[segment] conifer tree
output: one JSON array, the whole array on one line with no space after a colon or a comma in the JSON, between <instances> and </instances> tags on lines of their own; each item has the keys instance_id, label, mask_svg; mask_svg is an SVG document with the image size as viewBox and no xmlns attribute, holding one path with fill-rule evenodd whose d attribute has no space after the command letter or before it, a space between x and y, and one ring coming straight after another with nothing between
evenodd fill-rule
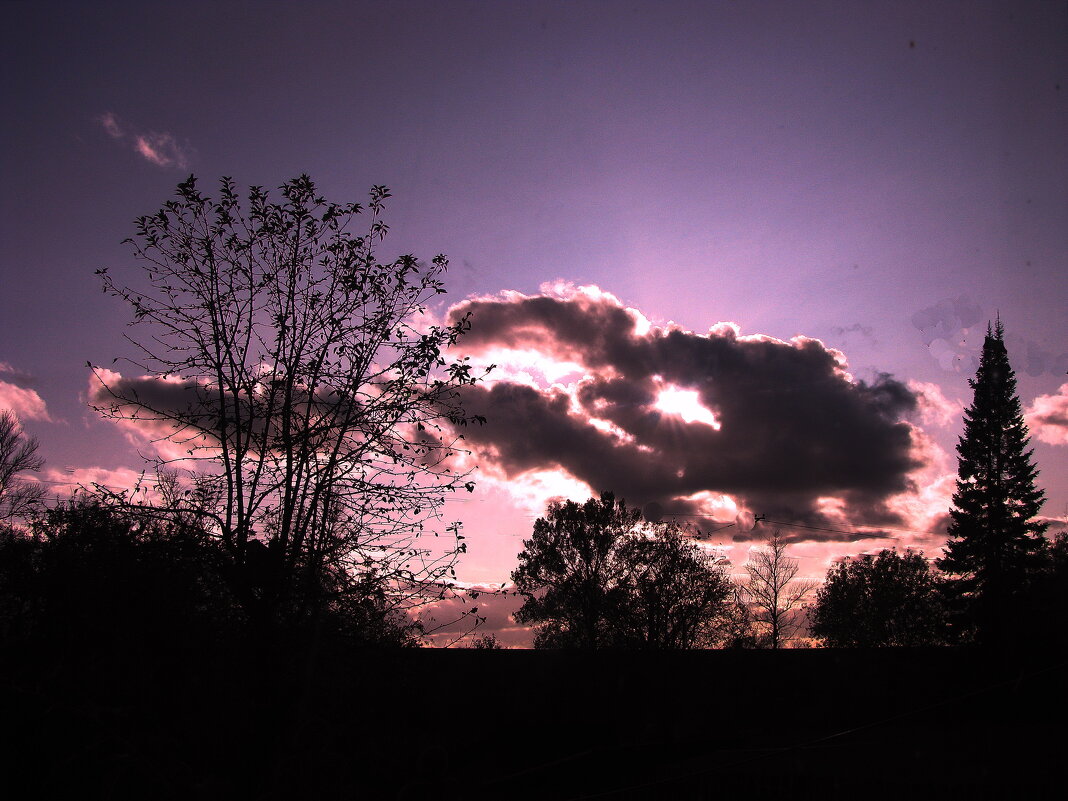
<instances>
[{"instance_id":1,"label":"conifer tree","mask_svg":"<svg viewBox=\"0 0 1068 801\"><path fill-rule=\"evenodd\" d=\"M1044 492L1035 485L1038 472L1028 448L1029 438L1016 391L1016 381L1003 340L1003 327L999 318L993 328L988 328L976 377L968 382L974 391L974 401L964 414L964 431L956 448L960 457L947 546L937 566L950 576L945 586L952 606L956 607L959 634L986 642L1003 641L1010 632L1012 620L1019 608L1029 573L1044 549L1043 534L1048 524L1034 520L1044 501Z\"/></svg>"}]
</instances>

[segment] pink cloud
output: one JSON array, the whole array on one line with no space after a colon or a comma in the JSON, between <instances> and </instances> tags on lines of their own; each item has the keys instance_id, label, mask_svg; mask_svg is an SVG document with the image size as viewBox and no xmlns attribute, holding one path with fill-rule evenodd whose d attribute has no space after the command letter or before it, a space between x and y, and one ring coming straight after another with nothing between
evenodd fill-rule
<instances>
[{"instance_id":1,"label":"pink cloud","mask_svg":"<svg viewBox=\"0 0 1068 801\"><path fill-rule=\"evenodd\" d=\"M1068 445L1068 383L1064 383L1054 394L1038 396L1025 412L1025 420L1031 431L1039 440L1054 445Z\"/></svg>"},{"instance_id":2,"label":"pink cloud","mask_svg":"<svg viewBox=\"0 0 1068 801\"><path fill-rule=\"evenodd\" d=\"M58 495L72 493L82 488L91 489L98 485L113 492L131 491L138 487L155 487L155 478L146 477L144 473L127 468L113 469L95 466L88 467L48 468L44 473L43 480L52 486L52 492Z\"/></svg>"},{"instance_id":3,"label":"pink cloud","mask_svg":"<svg viewBox=\"0 0 1068 801\"><path fill-rule=\"evenodd\" d=\"M515 623L513 616L523 602L523 598L510 591L487 587L487 591L481 593L476 596L452 596L423 607L418 615L427 630L433 632L426 638L430 644L436 647L469 645L476 637L493 634L504 648L531 647L533 637L531 627ZM474 630L471 609L477 609L474 614L483 620Z\"/></svg>"},{"instance_id":4,"label":"pink cloud","mask_svg":"<svg viewBox=\"0 0 1068 801\"><path fill-rule=\"evenodd\" d=\"M913 380L908 380L907 385L916 396L918 403L920 419L923 424L944 427L952 424L962 415L964 407L959 401L951 400L946 397L939 386L933 383Z\"/></svg>"},{"instance_id":5,"label":"pink cloud","mask_svg":"<svg viewBox=\"0 0 1068 801\"><path fill-rule=\"evenodd\" d=\"M135 150L148 161L162 167L174 166L184 168L188 166L188 158L170 133L152 133L135 136Z\"/></svg>"},{"instance_id":6,"label":"pink cloud","mask_svg":"<svg viewBox=\"0 0 1068 801\"><path fill-rule=\"evenodd\" d=\"M48 411L45 402L36 391L0 379L0 409L10 409L22 420L39 420L47 422L54 422Z\"/></svg>"},{"instance_id":7,"label":"pink cloud","mask_svg":"<svg viewBox=\"0 0 1068 801\"><path fill-rule=\"evenodd\" d=\"M127 134L128 128L113 112L108 111L98 116L97 121L108 135L116 140L129 142L134 151L147 161L159 167L175 167L184 169L188 167L190 160L190 154L188 148L181 145L173 134L165 132L139 132L133 131Z\"/></svg>"},{"instance_id":8,"label":"pink cloud","mask_svg":"<svg viewBox=\"0 0 1068 801\"><path fill-rule=\"evenodd\" d=\"M177 377L164 378L145 375L135 378L126 378L119 372L104 368L98 368L89 375L88 401L91 407L99 411L123 432L130 443L137 447L148 446L165 462L179 462L188 470L204 459L216 455L206 437L182 424L182 411L197 403L197 390L195 382ZM140 397L154 412L127 404L117 396Z\"/></svg>"},{"instance_id":9,"label":"pink cloud","mask_svg":"<svg viewBox=\"0 0 1068 801\"><path fill-rule=\"evenodd\" d=\"M106 112L98 117L98 121L104 129L107 134L113 138L118 139L123 138L124 133L116 115L111 112Z\"/></svg>"}]
</instances>

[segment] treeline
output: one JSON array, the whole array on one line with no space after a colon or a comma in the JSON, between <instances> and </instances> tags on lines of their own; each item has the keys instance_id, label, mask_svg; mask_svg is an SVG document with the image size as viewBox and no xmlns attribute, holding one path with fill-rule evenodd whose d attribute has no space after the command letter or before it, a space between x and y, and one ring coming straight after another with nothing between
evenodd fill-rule
<instances>
[{"instance_id":1,"label":"treeline","mask_svg":"<svg viewBox=\"0 0 1068 801\"><path fill-rule=\"evenodd\" d=\"M23 527L0 527L0 636L7 647L108 649L112 646L139 649L190 647L182 644L240 639L259 646L275 641L334 640L355 645L412 647L420 642L421 625L388 602L385 586L321 571L315 585L299 580L295 570L284 588L279 588L269 547L257 542L249 559L237 564L210 531L184 515L161 516L159 507L140 509L108 502L100 497L80 496L42 512Z\"/></svg>"},{"instance_id":2,"label":"treeline","mask_svg":"<svg viewBox=\"0 0 1068 801\"><path fill-rule=\"evenodd\" d=\"M1040 622L1065 611L1068 582L1068 534L1043 542L1001 600L996 633L980 615L991 599L961 592L961 578L938 570L919 552L888 549L840 561L831 567L821 585L797 577L798 561L789 556L785 539L776 530L764 546L753 551L743 573L735 578L677 524L643 522L641 514L607 492L580 505L570 501L551 505L547 515L536 522L532 538L526 541L512 578L524 601L515 618L535 628L534 646L540 648L610 648L663 650L702 648L776 648L797 644L860 648L982 644L1024 645L1062 638L1059 632L1045 631Z\"/></svg>"}]
</instances>

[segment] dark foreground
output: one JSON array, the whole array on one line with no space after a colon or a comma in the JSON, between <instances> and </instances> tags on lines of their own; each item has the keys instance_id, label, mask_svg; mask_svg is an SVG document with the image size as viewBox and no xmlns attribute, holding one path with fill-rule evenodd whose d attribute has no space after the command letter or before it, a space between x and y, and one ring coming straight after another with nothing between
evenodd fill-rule
<instances>
[{"instance_id":1,"label":"dark foreground","mask_svg":"<svg viewBox=\"0 0 1068 801\"><path fill-rule=\"evenodd\" d=\"M968 650L721 652L666 654L491 651L420 651L323 655L318 666L288 655L252 658L232 643L190 653L175 645L170 659L126 649L120 658L5 652L2 656L2 798L229 799L429 799L433 798L608 799L1061 798L1066 739L1061 710L1067 708L1066 667L1055 655L985 654Z\"/></svg>"}]
</instances>

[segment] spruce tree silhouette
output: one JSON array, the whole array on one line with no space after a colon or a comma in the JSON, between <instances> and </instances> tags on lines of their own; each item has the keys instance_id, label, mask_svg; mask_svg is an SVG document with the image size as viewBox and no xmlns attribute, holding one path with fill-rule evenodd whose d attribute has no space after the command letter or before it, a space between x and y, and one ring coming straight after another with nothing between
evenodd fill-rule
<instances>
[{"instance_id":1,"label":"spruce tree silhouette","mask_svg":"<svg viewBox=\"0 0 1068 801\"><path fill-rule=\"evenodd\" d=\"M1044 548L1043 534L1048 524L1034 520L1044 501L1044 492L1034 484L1038 474L1016 391L1016 381L1003 340L1004 329L999 317L992 329L989 325L976 377L968 382L974 391L974 401L964 414L964 431L958 444L959 462L947 546L937 565L952 578L945 584L959 637L994 644L1003 643L1010 635L1011 624L1025 592L1029 571L1035 567Z\"/></svg>"}]
</instances>

